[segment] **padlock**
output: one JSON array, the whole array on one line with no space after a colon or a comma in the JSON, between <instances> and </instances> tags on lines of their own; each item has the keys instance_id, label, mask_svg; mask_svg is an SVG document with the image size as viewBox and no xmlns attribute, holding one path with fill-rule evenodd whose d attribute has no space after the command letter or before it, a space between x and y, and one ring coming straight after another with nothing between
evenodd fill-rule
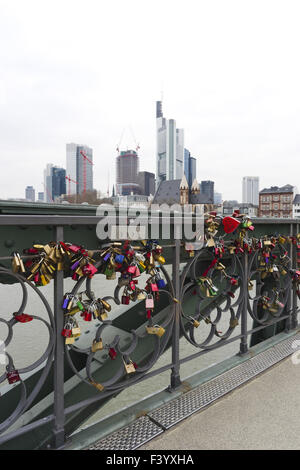
<instances>
[{"instance_id":1,"label":"padlock","mask_svg":"<svg viewBox=\"0 0 300 470\"><path fill-rule=\"evenodd\" d=\"M233 318L231 319L230 320L230 328L234 328L239 325L238 319L237 318Z\"/></svg>"},{"instance_id":2,"label":"padlock","mask_svg":"<svg viewBox=\"0 0 300 470\"><path fill-rule=\"evenodd\" d=\"M144 300L146 298L146 294L140 290L138 294L137 295L137 299L140 300Z\"/></svg>"},{"instance_id":3,"label":"padlock","mask_svg":"<svg viewBox=\"0 0 300 470\"><path fill-rule=\"evenodd\" d=\"M101 313L100 312L100 317L101 321L105 321L108 317L108 315L105 311Z\"/></svg>"},{"instance_id":4,"label":"padlock","mask_svg":"<svg viewBox=\"0 0 300 470\"><path fill-rule=\"evenodd\" d=\"M158 288L157 283L151 282L150 285L152 292L157 292L158 290Z\"/></svg>"},{"instance_id":5,"label":"padlock","mask_svg":"<svg viewBox=\"0 0 300 470\"><path fill-rule=\"evenodd\" d=\"M75 338L80 336L81 335L81 331L79 327L78 326L77 324L76 326L72 328L72 336Z\"/></svg>"},{"instance_id":6,"label":"padlock","mask_svg":"<svg viewBox=\"0 0 300 470\"><path fill-rule=\"evenodd\" d=\"M127 374L134 373L136 370L134 364L130 359L130 362L128 363L127 364L123 358L123 360L124 366Z\"/></svg>"},{"instance_id":7,"label":"padlock","mask_svg":"<svg viewBox=\"0 0 300 470\"><path fill-rule=\"evenodd\" d=\"M81 315L82 315L84 320L87 321L91 321L92 319L92 312L89 312L85 310Z\"/></svg>"},{"instance_id":8,"label":"padlock","mask_svg":"<svg viewBox=\"0 0 300 470\"><path fill-rule=\"evenodd\" d=\"M66 309L67 308L69 303L69 299L68 295L66 295L63 302L62 307L64 309Z\"/></svg>"},{"instance_id":9,"label":"padlock","mask_svg":"<svg viewBox=\"0 0 300 470\"><path fill-rule=\"evenodd\" d=\"M70 344L73 344L75 341L75 337L71 336L72 337L68 337L65 339L65 343L66 345Z\"/></svg>"},{"instance_id":10,"label":"padlock","mask_svg":"<svg viewBox=\"0 0 300 470\"><path fill-rule=\"evenodd\" d=\"M14 317L17 321L21 323L25 323L30 321L33 320L33 317L25 313L21 314L18 314L20 315L13 313Z\"/></svg>"},{"instance_id":11,"label":"padlock","mask_svg":"<svg viewBox=\"0 0 300 470\"><path fill-rule=\"evenodd\" d=\"M155 326L147 326L146 329L148 333L149 334L153 334L159 336L157 337L161 337L165 332L165 329L162 327L158 325L153 325Z\"/></svg>"},{"instance_id":12,"label":"padlock","mask_svg":"<svg viewBox=\"0 0 300 470\"><path fill-rule=\"evenodd\" d=\"M122 304L127 305L130 303L130 297L127 295L122 295L121 302Z\"/></svg>"},{"instance_id":13,"label":"padlock","mask_svg":"<svg viewBox=\"0 0 300 470\"><path fill-rule=\"evenodd\" d=\"M146 265L141 261L140 260L138 266L141 274L142 273L146 270Z\"/></svg>"},{"instance_id":14,"label":"padlock","mask_svg":"<svg viewBox=\"0 0 300 470\"><path fill-rule=\"evenodd\" d=\"M117 355L117 353L115 349L113 348L109 348L109 355L112 360L115 360Z\"/></svg>"},{"instance_id":15,"label":"padlock","mask_svg":"<svg viewBox=\"0 0 300 470\"><path fill-rule=\"evenodd\" d=\"M159 255L159 256L155 258L157 262L161 263L159 264L164 264L165 262L165 258L163 256Z\"/></svg>"},{"instance_id":16,"label":"padlock","mask_svg":"<svg viewBox=\"0 0 300 470\"><path fill-rule=\"evenodd\" d=\"M124 255L118 254L116 254L115 258L115 262L118 263L122 264L124 260Z\"/></svg>"},{"instance_id":17,"label":"padlock","mask_svg":"<svg viewBox=\"0 0 300 470\"><path fill-rule=\"evenodd\" d=\"M111 311L111 305L106 301L102 299L100 299L101 302L105 310L109 312Z\"/></svg>"},{"instance_id":18,"label":"padlock","mask_svg":"<svg viewBox=\"0 0 300 470\"><path fill-rule=\"evenodd\" d=\"M100 391L103 391L104 390L104 386L102 384L92 381L90 381L91 385L92 385Z\"/></svg>"},{"instance_id":19,"label":"padlock","mask_svg":"<svg viewBox=\"0 0 300 470\"><path fill-rule=\"evenodd\" d=\"M134 281L132 279L129 283L129 285L130 289L134 291L136 289L136 285Z\"/></svg>"},{"instance_id":20,"label":"padlock","mask_svg":"<svg viewBox=\"0 0 300 470\"><path fill-rule=\"evenodd\" d=\"M194 319L192 319L192 323L195 328L198 328L200 324L200 322Z\"/></svg>"},{"instance_id":21,"label":"padlock","mask_svg":"<svg viewBox=\"0 0 300 470\"><path fill-rule=\"evenodd\" d=\"M95 338L93 341L92 347L91 348L92 352L94 352L95 354L95 352L103 349L103 343L101 337L98 342Z\"/></svg>"},{"instance_id":22,"label":"padlock","mask_svg":"<svg viewBox=\"0 0 300 470\"><path fill-rule=\"evenodd\" d=\"M72 330L70 324L66 324L61 333L62 336L68 338L69 336L70 338L72 334Z\"/></svg>"},{"instance_id":23,"label":"padlock","mask_svg":"<svg viewBox=\"0 0 300 470\"><path fill-rule=\"evenodd\" d=\"M157 282L157 287L160 289L162 289L166 287L166 283L165 283L164 279L157 279L156 284Z\"/></svg>"},{"instance_id":24,"label":"padlock","mask_svg":"<svg viewBox=\"0 0 300 470\"><path fill-rule=\"evenodd\" d=\"M145 304L146 309L154 309L154 300L152 295L150 294L148 294L146 299Z\"/></svg>"},{"instance_id":25,"label":"padlock","mask_svg":"<svg viewBox=\"0 0 300 470\"><path fill-rule=\"evenodd\" d=\"M136 272L136 266L134 265L130 265L129 267L128 265L127 271L129 274L133 274L133 276Z\"/></svg>"},{"instance_id":26,"label":"padlock","mask_svg":"<svg viewBox=\"0 0 300 470\"><path fill-rule=\"evenodd\" d=\"M9 383L10 384L16 383L17 382L21 380L19 375L18 370L13 369L9 371L7 368L6 376Z\"/></svg>"}]
</instances>

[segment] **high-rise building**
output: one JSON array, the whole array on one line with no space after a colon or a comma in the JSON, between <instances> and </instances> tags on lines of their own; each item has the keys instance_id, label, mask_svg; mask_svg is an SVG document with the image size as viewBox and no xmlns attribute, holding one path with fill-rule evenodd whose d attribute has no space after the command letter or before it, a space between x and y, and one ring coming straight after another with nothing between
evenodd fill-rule
<instances>
[{"instance_id":1,"label":"high-rise building","mask_svg":"<svg viewBox=\"0 0 300 470\"><path fill-rule=\"evenodd\" d=\"M52 166L52 199L54 200L58 197L62 195L66 194L66 170L63 168L54 166L53 168Z\"/></svg>"},{"instance_id":2,"label":"high-rise building","mask_svg":"<svg viewBox=\"0 0 300 470\"><path fill-rule=\"evenodd\" d=\"M148 171L138 172L138 183L141 190L141 194L149 196L150 194L154 195L155 193L155 177L154 173L146 172Z\"/></svg>"},{"instance_id":3,"label":"high-rise building","mask_svg":"<svg viewBox=\"0 0 300 470\"><path fill-rule=\"evenodd\" d=\"M200 188L201 194L205 194L208 198L210 200L213 202L214 200L214 182L212 181L206 180L208 181L201 181L201 190Z\"/></svg>"},{"instance_id":4,"label":"high-rise building","mask_svg":"<svg viewBox=\"0 0 300 470\"><path fill-rule=\"evenodd\" d=\"M44 192L38 192L38 201L40 202L44 202Z\"/></svg>"},{"instance_id":5,"label":"high-rise building","mask_svg":"<svg viewBox=\"0 0 300 470\"><path fill-rule=\"evenodd\" d=\"M163 117L162 106L162 102L158 101L156 104L157 143L156 169L157 185L162 181L166 180L181 179L183 175L184 157L184 129L176 129L176 121L173 119L167 119Z\"/></svg>"},{"instance_id":6,"label":"high-rise building","mask_svg":"<svg viewBox=\"0 0 300 470\"><path fill-rule=\"evenodd\" d=\"M81 145L73 143L68 143L70 144L66 144L66 176L69 177L72 181L68 182L68 194L70 189L70 194L80 194L84 192L84 186L86 191L93 191L93 165L89 162L93 162L93 150L89 147L85 145ZM87 159L82 156L85 155Z\"/></svg>"},{"instance_id":7,"label":"high-rise building","mask_svg":"<svg viewBox=\"0 0 300 470\"><path fill-rule=\"evenodd\" d=\"M62 168L49 163L44 171L44 201L50 203L55 201L55 199L63 194L66 194L66 169Z\"/></svg>"},{"instance_id":8,"label":"high-rise building","mask_svg":"<svg viewBox=\"0 0 300 470\"><path fill-rule=\"evenodd\" d=\"M44 172L44 202L50 203L53 202L52 193L52 172L53 164L49 163L50 164L47 164L45 169Z\"/></svg>"},{"instance_id":9,"label":"high-rise building","mask_svg":"<svg viewBox=\"0 0 300 470\"><path fill-rule=\"evenodd\" d=\"M139 194L140 191L138 183L139 159L137 152L134 150L128 150L120 152L116 160L116 195L122 195Z\"/></svg>"},{"instance_id":10,"label":"high-rise building","mask_svg":"<svg viewBox=\"0 0 300 470\"><path fill-rule=\"evenodd\" d=\"M25 189L25 199L32 202L35 202L35 188L34 190L33 186L27 186Z\"/></svg>"},{"instance_id":11,"label":"high-rise building","mask_svg":"<svg viewBox=\"0 0 300 470\"><path fill-rule=\"evenodd\" d=\"M186 176L189 186L191 187L196 177L196 160L195 158L191 156L190 152L188 149L184 149L184 173Z\"/></svg>"},{"instance_id":12,"label":"high-rise building","mask_svg":"<svg viewBox=\"0 0 300 470\"><path fill-rule=\"evenodd\" d=\"M245 203L251 203L256 206L258 206L259 202L259 177L255 176L245 176L244 178L243 176L242 191L242 202Z\"/></svg>"}]
</instances>

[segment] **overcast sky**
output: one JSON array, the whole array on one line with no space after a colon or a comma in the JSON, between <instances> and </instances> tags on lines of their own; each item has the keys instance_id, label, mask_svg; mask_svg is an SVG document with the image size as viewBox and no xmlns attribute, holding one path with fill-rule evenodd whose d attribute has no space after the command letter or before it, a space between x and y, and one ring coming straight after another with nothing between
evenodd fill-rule
<instances>
[{"instance_id":1,"label":"overcast sky","mask_svg":"<svg viewBox=\"0 0 300 470\"><path fill-rule=\"evenodd\" d=\"M163 110L166 117L175 119L178 127L185 128L185 146L197 160L197 178L215 180L215 189L223 194L224 199L241 199L242 176L260 176L260 187L289 184L300 186L299 158L300 150L300 63L299 58L300 36L300 1L162 0L58 0L0 0L0 129L1 183L0 198L23 197L26 185L33 185L37 191L42 191L43 170L48 162L66 167L65 144L71 142L86 144L94 149L94 187L106 192L109 178L110 192L114 182L116 149L125 127L121 148L133 147L137 141L140 145L140 169L155 172L156 129L155 104L163 92Z\"/></svg>"}]
</instances>

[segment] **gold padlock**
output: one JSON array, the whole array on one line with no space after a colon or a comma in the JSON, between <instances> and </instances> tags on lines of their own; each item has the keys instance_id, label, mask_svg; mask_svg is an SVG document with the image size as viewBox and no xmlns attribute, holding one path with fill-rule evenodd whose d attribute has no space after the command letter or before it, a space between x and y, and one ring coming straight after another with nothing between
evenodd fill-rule
<instances>
[{"instance_id":1,"label":"gold padlock","mask_svg":"<svg viewBox=\"0 0 300 470\"><path fill-rule=\"evenodd\" d=\"M124 366L127 374L133 373L137 371L136 370L132 361L130 360L129 364L128 362L127 364L123 358L123 360Z\"/></svg>"},{"instance_id":2,"label":"gold padlock","mask_svg":"<svg viewBox=\"0 0 300 470\"><path fill-rule=\"evenodd\" d=\"M100 314L100 317L102 321L106 320L108 317L107 313L105 312L104 312Z\"/></svg>"},{"instance_id":3,"label":"gold padlock","mask_svg":"<svg viewBox=\"0 0 300 470\"><path fill-rule=\"evenodd\" d=\"M239 325L238 319L236 318L232 318L234 319L230 319L230 328L234 328Z\"/></svg>"},{"instance_id":4,"label":"gold padlock","mask_svg":"<svg viewBox=\"0 0 300 470\"><path fill-rule=\"evenodd\" d=\"M146 327L148 334L154 334L158 336L159 337L163 336L164 332L165 334L165 329L162 327L158 325L153 325L155 326Z\"/></svg>"},{"instance_id":5,"label":"gold padlock","mask_svg":"<svg viewBox=\"0 0 300 470\"><path fill-rule=\"evenodd\" d=\"M115 280L116 278L116 273L114 270L110 275L106 275L106 279L109 280Z\"/></svg>"},{"instance_id":6,"label":"gold padlock","mask_svg":"<svg viewBox=\"0 0 300 470\"><path fill-rule=\"evenodd\" d=\"M193 322L193 326L196 328L198 328L200 324L200 322L194 319Z\"/></svg>"},{"instance_id":7,"label":"gold padlock","mask_svg":"<svg viewBox=\"0 0 300 470\"><path fill-rule=\"evenodd\" d=\"M102 384L92 381L90 381L91 384L100 391L103 391L104 390L104 386Z\"/></svg>"},{"instance_id":8,"label":"gold padlock","mask_svg":"<svg viewBox=\"0 0 300 470\"><path fill-rule=\"evenodd\" d=\"M140 291L137 296L138 301L139 300L143 300L146 299L146 294L144 292Z\"/></svg>"},{"instance_id":9,"label":"gold padlock","mask_svg":"<svg viewBox=\"0 0 300 470\"><path fill-rule=\"evenodd\" d=\"M72 329L72 336L75 338L80 336L81 335L81 331L79 327L77 326L73 328Z\"/></svg>"},{"instance_id":10,"label":"gold padlock","mask_svg":"<svg viewBox=\"0 0 300 470\"><path fill-rule=\"evenodd\" d=\"M157 260L160 264L164 264L165 263L165 259L162 255L158 255L160 256L156 257L156 262Z\"/></svg>"},{"instance_id":11,"label":"gold padlock","mask_svg":"<svg viewBox=\"0 0 300 470\"><path fill-rule=\"evenodd\" d=\"M100 299L101 302L105 309L106 310L109 312L111 311L111 305L109 303L102 299Z\"/></svg>"},{"instance_id":12,"label":"gold padlock","mask_svg":"<svg viewBox=\"0 0 300 470\"><path fill-rule=\"evenodd\" d=\"M71 336L72 337L67 337L65 340L65 344L73 344L75 342L75 338Z\"/></svg>"},{"instance_id":13,"label":"gold padlock","mask_svg":"<svg viewBox=\"0 0 300 470\"><path fill-rule=\"evenodd\" d=\"M103 349L103 342L101 338L100 338L98 342L95 338L93 341L92 347L91 348L92 352L94 352L95 354L95 352Z\"/></svg>"}]
</instances>

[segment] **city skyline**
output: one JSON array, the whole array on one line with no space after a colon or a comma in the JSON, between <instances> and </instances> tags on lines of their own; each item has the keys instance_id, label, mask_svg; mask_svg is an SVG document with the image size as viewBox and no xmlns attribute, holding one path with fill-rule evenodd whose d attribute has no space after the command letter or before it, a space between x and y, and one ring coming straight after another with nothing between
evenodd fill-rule
<instances>
[{"instance_id":1,"label":"city skyline","mask_svg":"<svg viewBox=\"0 0 300 470\"><path fill-rule=\"evenodd\" d=\"M43 5L30 0L25 4L16 0L11 4L1 0L0 36L7 46L0 54L3 71L0 80L0 131L2 158L6 168L6 176L1 185L0 198L23 197L25 187L32 184L37 192L43 191L41 174L48 162L65 167L65 142L86 142L94 151L94 187L106 193L109 180L110 189L116 179L111 162L116 158L115 150L122 128L130 122L140 144L141 170L155 173L156 135L154 108L162 90L165 115L176 118L176 126L185 130L185 145L201 164L197 165L197 180L212 180L225 199L242 199L241 182L244 175L259 174L261 188L289 183L300 187L295 169L300 150L300 100L299 91L300 67L296 59L300 33L297 24L297 4L290 1L283 11L276 2L252 2L248 9L239 2L192 2L185 9L175 7L181 3L167 0L159 6L161 27L159 36L153 35L152 26L157 20L155 2L145 11L136 0L128 5L118 0L103 7L89 0L84 9L73 1L72 8L54 0L45 18ZM75 35L84 22L90 25L88 35ZM135 27L123 35L123 23L130 20ZM167 21L170 9L175 14L172 23ZM173 39L172 48L160 47ZM107 44L99 57L99 44ZM131 141L123 144L133 148L135 143ZM102 18L99 29L98 18Z\"/></svg>"}]
</instances>

